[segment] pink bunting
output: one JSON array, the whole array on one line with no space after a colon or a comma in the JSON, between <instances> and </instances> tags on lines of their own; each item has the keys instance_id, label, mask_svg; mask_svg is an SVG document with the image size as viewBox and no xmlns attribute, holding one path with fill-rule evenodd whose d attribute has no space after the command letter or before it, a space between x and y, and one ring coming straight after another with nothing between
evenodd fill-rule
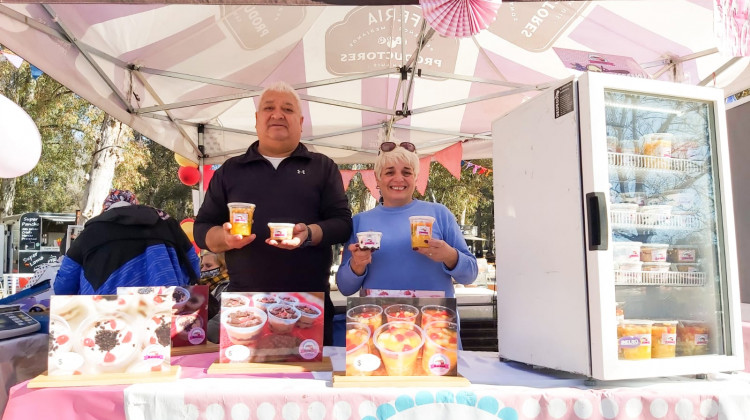
<instances>
[{"instance_id":1,"label":"pink bunting","mask_svg":"<svg viewBox=\"0 0 750 420\"><path fill-rule=\"evenodd\" d=\"M455 177L460 180L462 152L462 143L458 142L434 154L433 159L441 164Z\"/></svg>"},{"instance_id":2,"label":"pink bunting","mask_svg":"<svg viewBox=\"0 0 750 420\"><path fill-rule=\"evenodd\" d=\"M342 180L345 192L348 188L351 181L354 176L358 171L356 170L340 170L342 176Z\"/></svg>"},{"instance_id":3,"label":"pink bunting","mask_svg":"<svg viewBox=\"0 0 750 420\"><path fill-rule=\"evenodd\" d=\"M363 182L370 192L373 197L377 200L380 198L380 193L377 188L377 181L375 177L374 170L360 170L359 172L362 178Z\"/></svg>"},{"instance_id":4,"label":"pink bunting","mask_svg":"<svg viewBox=\"0 0 750 420\"><path fill-rule=\"evenodd\" d=\"M419 159L419 165L420 169L418 177L416 183L416 188L418 192L422 195L424 195L427 187L430 171L430 164L433 156L426 156Z\"/></svg>"}]
</instances>

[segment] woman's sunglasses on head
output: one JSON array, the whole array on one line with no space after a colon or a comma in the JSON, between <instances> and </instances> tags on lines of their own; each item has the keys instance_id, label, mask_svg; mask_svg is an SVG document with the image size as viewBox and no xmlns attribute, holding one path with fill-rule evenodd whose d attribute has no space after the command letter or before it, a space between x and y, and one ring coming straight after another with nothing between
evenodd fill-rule
<instances>
[{"instance_id":1,"label":"woman's sunglasses on head","mask_svg":"<svg viewBox=\"0 0 750 420\"><path fill-rule=\"evenodd\" d=\"M384 142L380 144L380 149L379 147L380 152L388 152L393 151L397 147L401 147L411 152L416 153L416 148L414 144L410 142L403 142L398 145L394 142L387 141L389 142Z\"/></svg>"}]
</instances>

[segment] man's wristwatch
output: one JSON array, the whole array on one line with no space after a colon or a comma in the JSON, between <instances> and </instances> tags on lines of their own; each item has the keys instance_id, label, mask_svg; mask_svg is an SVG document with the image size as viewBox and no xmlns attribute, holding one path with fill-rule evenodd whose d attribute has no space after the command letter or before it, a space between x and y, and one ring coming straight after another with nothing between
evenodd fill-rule
<instances>
[{"instance_id":1,"label":"man's wristwatch","mask_svg":"<svg viewBox=\"0 0 750 420\"><path fill-rule=\"evenodd\" d=\"M312 233L311 229L309 225L307 225L307 238L300 244L299 248L303 248L308 247L313 245L312 240Z\"/></svg>"}]
</instances>

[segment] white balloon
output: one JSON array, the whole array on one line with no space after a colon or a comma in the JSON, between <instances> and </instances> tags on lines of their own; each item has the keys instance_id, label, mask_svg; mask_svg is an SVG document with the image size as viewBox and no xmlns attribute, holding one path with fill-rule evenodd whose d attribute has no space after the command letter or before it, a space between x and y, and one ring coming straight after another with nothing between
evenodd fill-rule
<instances>
[{"instance_id":1,"label":"white balloon","mask_svg":"<svg viewBox=\"0 0 750 420\"><path fill-rule=\"evenodd\" d=\"M42 146L40 134L36 125L29 115L19 106L4 96L0 94L0 178L14 178L26 174L36 166L40 158Z\"/></svg>"}]
</instances>

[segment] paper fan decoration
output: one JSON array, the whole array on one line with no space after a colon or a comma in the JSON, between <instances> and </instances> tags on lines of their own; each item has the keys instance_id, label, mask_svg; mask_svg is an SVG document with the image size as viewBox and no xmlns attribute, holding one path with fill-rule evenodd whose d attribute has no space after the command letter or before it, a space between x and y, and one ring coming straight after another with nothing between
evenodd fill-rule
<instances>
[{"instance_id":1,"label":"paper fan decoration","mask_svg":"<svg viewBox=\"0 0 750 420\"><path fill-rule=\"evenodd\" d=\"M439 34L449 37L469 37L488 27L495 19L502 0L419 0L423 15L427 21Z\"/></svg>"}]
</instances>

